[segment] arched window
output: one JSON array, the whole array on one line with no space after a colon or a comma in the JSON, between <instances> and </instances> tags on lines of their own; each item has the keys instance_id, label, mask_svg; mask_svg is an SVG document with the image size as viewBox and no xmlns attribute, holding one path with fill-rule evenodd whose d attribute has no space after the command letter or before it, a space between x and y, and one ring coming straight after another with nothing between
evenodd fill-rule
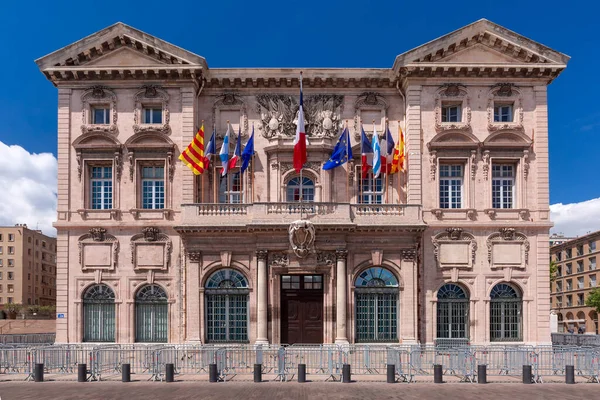
<instances>
[{"instance_id":1,"label":"arched window","mask_svg":"<svg viewBox=\"0 0 600 400\"><path fill-rule=\"evenodd\" d=\"M136 325L135 338L136 342L167 342L168 336L168 298L166 293L163 288L155 284L151 284L144 286L137 291L135 302L135 311Z\"/></svg>"},{"instance_id":2,"label":"arched window","mask_svg":"<svg viewBox=\"0 0 600 400\"><path fill-rule=\"evenodd\" d=\"M398 309L399 287L397 278L387 269L380 267L371 267L359 274L355 281L356 332L356 342L385 342L398 341Z\"/></svg>"},{"instance_id":3,"label":"arched window","mask_svg":"<svg viewBox=\"0 0 600 400\"><path fill-rule=\"evenodd\" d=\"M463 288L455 284L449 283L443 286L438 290L437 299L437 338L452 339L469 339L469 297Z\"/></svg>"},{"instance_id":4,"label":"arched window","mask_svg":"<svg viewBox=\"0 0 600 400\"><path fill-rule=\"evenodd\" d=\"M115 295L113 290L105 284L97 284L88 288L83 295L83 342L115 342Z\"/></svg>"},{"instance_id":5,"label":"arched window","mask_svg":"<svg viewBox=\"0 0 600 400\"><path fill-rule=\"evenodd\" d=\"M90 286L83 295L83 342L115 342L115 293L111 288L103 284Z\"/></svg>"},{"instance_id":6,"label":"arched window","mask_svg":"<svg viewBox=\"0 0 600 400\"><path fill-rule=\"evenodd\" d=\"M305 202L314 202L315 190L315 186L314 181L306 177L302 177L302 189L300 183L300 177L296 177L289 180L287 184L286 191L286 202L300 202L300 190L302 190L302 201Z\"/></svg>"},{"instance_id":7,"label":"arched window","mask_svg":"<svg viewBox=\"0 0 600 400\"><path fill-rule=\"evenodd\" d=\"M490 313L490 337L491 341L522 341L522 298L519 292L512 285L505 283L499 283L491 290Z\"/></svg>"},{"instance_id":8,"label":"arched window","mask_svg":"<svg viewBox=\"0 0 600 400\"><path fill-rule=\"evenodd\" d=\"M205 285L207 342L213 343L218 342L248 342L248 297L249 292L247 280L242 274L233 269L222 269L215 272L210 276Z\"/></svg>"}]
</instances>

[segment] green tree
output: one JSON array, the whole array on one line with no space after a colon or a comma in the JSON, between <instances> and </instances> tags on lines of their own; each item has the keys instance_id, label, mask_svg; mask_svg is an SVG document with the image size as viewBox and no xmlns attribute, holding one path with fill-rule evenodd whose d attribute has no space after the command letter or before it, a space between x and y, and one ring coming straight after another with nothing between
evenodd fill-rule
<instances>
[{"instance_id":1,"label":"green tree","mask_svg":"<svg viewBox=\"0 0 600 400\"><path fill-rule=\"evenodd\" d=\"M557 279L558 266L554 260L552 260L551 259L549 268L550 272L550 285Z\"/></svg>"},{"instance_id":2,"label":"green tree","mask_svg":"<svg viewBox=\"0 0 600 400\"><path fill-rule=\"evenodd\" d=\"M586 306L591 307L595 309L597 313L600 313L600 288L593 288L595 289L591 290L588 296L585 301Z\"/></svg>"}]
</instances>

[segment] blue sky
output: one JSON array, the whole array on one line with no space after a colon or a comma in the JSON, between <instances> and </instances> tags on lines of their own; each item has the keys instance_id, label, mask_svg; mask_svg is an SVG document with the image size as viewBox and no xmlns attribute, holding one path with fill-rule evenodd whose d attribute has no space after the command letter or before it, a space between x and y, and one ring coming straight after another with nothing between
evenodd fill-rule
<instances>
[{"instance_id":1,"label":"blue sky","mask_svg":"<svg viewBox=\"0 0 600 400\"><path fill-rule=\"evenodd\" d=\"M118 6L105 3L78 1L29 1L3 2L0 18L0 32L3 38L2 63L4 79L0 96L0 141L8 145L20 145L31 153L50 152L56 154L56 137L57 91L38 70L34 60L118 21L126 23L205 57L210 67L391 67L396 55L484 17L572 57L567 69L549 88L550 117L551 203L572 203L600 197L600 189L596 156L600 141L600 108L597 100L600 82L595 66L599 64L597 11L592 2L520 2L516 5L479 1L444 2L368 1L275 1L271 2L187 1L170 2L148 0L141 2L119 2Z\"/></svg>"}]
</instances>

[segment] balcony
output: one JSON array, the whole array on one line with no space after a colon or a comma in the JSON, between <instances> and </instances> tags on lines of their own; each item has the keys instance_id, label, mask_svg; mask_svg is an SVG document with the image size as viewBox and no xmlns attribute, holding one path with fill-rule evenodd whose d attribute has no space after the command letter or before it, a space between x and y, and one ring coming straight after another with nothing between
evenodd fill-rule
<instances>
[{"instance_id":1,"label":"balcony","mask_svg":"<svg viewBox=\"0 0 600 400\"><path fill-rule=\"evenodd\" d=\"M236 227L275 225L286 225L301 218L319 225L386 226L409 225L422 226L421 205L389 204L360 204L338 203L269 203L235 204L194 203L194 204L182 204L182 220L181 229L196 227L213 227L217 226Z\"/></svg>"}]
</instances>

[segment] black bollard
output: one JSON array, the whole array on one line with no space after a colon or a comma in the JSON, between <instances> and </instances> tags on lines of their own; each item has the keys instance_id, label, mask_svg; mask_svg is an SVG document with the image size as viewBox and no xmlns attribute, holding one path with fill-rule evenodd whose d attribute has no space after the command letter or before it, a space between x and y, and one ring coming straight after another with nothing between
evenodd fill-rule
<instances>
[{"instance_id":1,"label":"black bollard","mask_svg":"<svg viewBox=\"0 0 600 400\"><path fill-rule=\"evenodd\" d=\"M122 371L122 382L131 382L130 364L123 364L121 365Z\"/></svg>"},{"instance_id":2,"label":"black bollard","mask_svg":"<svg viewBox=\"0 0 600 400\"><path fill-rule=\"evenodd\" d=\"M530 384L533 382L532 379L532 366L530 365L523 365L523 384Z\"/></svg>"},{"instance_id":3,"label":"black bollard","mask_svg":"<svg viewBox=\"0 0 600 400\"><path fill-rule=\"evenodd\" d=\"M44 364L42 363L36 363L34 367L34 381L37 382L43 382L44 380Z\"/></svg>"},{"instance_id":4,"label":"black bollard","mask_svg":"<svg viewBox=\"0 0 600 400\"><path fill-rule=\"evenodd\" d=\"M174 364L170 363L167 363L165 366L165 378L166 382L170 383L174 382Z\"/></svg>"},{"instance_id":5,"label":"black bollard","mask_svg":"<svg viewBox=\"0 0 600 400\"><path fill-rule=\"evenodd\" d=\"M565 372L566 372L565 376L565 380L566 384L575 384L575 379L574 366L572 365L566 365L565 368Z\"/></svg>"},{"instance_id":6,"label":"black bollard","mask_svg":"<svg viewBox=\"0 0 600 400\"><path fill-rule=\"evenodd\" d=\"M218 375L217 364L209 364L209 382L213 383L218 382Z\"/></svg>"},{"instance_id":7,"label":"black bollard","mask_svg":"<svg viewBox=\"0 0 600 400\"><path fill-rule=\"evenodd\" d=\"M343 364L342 373L342 382L345 383L350 383L351 381L351 368L350 364Z\"/></svg>"},{"instance_id":8,"label":"black bollard","mask_svg":"<svg viewBox=\"0 0 600 400\"><path fill-rule=\"evenodd\" d=\"M387 383L394 383L396 382L395 371L395 365L393 364L387 364Z\"/></svg>"},{"instance_id":9,"label":"black bollard","mask_svg":"<svg viewBox=\"0 0 600 400\"><path fill-rule=\"evenodd\" d=\"M86 382L87 380L87 365L85 364L78 364L78 382Z\"/></svg>"},{"instance_id":10,"label":"black bollard","mask_svg":"<svg viewBox=\"0 0 600 400\"><path fill-rule=\"evenodd\" d=\"M436 364L434 366L434 383L443 383L443 369L442 365Z\"/></svg>"},{"instance_id":11,"label":"black bollard","mask_svg":"<svg viewBox=\"0 0 600 400\"><path fill-rule=\"evenodd\" d=\"M305 383L306 381L306 364L298 364L298 383Z\"/></svg>"},{"instance_id":12,"label":"black bollard","mask_svg":"<svg viewBox=\"0 0 600 400\"><path fill-rule=\"evenodd\" d=\"M254 382L256 382L257 383L262 381L262 364L254 364Z\"/></svg>"},{"instance_id":13,"label":"black bollard","mask_svg":"<svg viewBox=\"0 0 600 400\"><path fill-rule=\"evenodd\" d=\"M481 384L486 384L487 382L487 366L485 365L478 365L477 375L478 383Z\"/></svg>"}]
</instances>

